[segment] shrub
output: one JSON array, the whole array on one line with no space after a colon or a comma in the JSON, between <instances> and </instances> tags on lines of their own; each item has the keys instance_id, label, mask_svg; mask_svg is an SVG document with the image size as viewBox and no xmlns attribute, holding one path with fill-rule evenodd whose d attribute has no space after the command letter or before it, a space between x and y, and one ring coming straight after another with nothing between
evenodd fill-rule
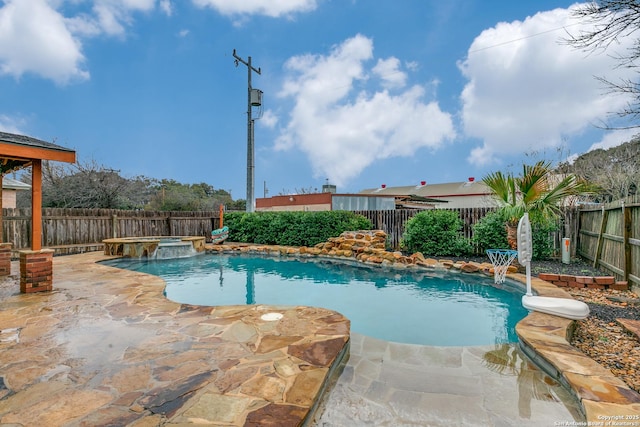
<instances>
[{"instance_id":1,"label":"shrub","mask_svg":"<svg viewBox=\"0 0 640 427\"><path fill-rule=\"evenodd\" d=\"M313 246L318 243L325 242L331 237L336 237L345 231L372 229L372 223L364 217L351 212L344 211L302 212L285 211L287 212L257 212L253 213L235 212L226 214L224 223L229 227L229 241L262 244L290 246Z\"/></svg>"},{"instance_id":2,"label":"shrub","mask_svg":"<svg viewBox=\"0 0 640 427\"><path fill-rule=\"evenodd\" d=\"M544 220L532 222L532 260L542 260L551 258L554 254L554 248L552 234L558 230L558 226L555 220Z\"/></svg>"},{"instance_id":3,"label":"shrub","mask_svg":"<svg viewBox=\"0 0 640 427\"><path fill-rule=\"evenodd\" d=\"M507 239L506 224L506 220L501 211L490 212L474 225L473 230L474 234L472 240L473 244L484 254L487 249L509 249L509 245ZM532 234L532 260L542 260L547 259L553 256L554 252L552 233L557 232L557 223L552 219L545 220L539 217L531 220Z\"/></svg>"},{"instance_id":4,"label":"shrub","mask_svg":"<svg viewBox=\"0 0 640 427\"><path fill-rule=\"evenodd\" d=\"M478 251L484 254L487 249L509 249L505 227L505 220L503 216L500 212L490 212L478 221L473 227L473 232L472 243L477 246Z\"/></svg>"},{"instance_id":5,"label":"shrub","mask_svg":"<svg viewBox=\"0 0 640 427\"><path fill-rule=\"evenodd\" d=\"M444 210L427 210L419 213L409 220L406 224L401 244L402 249L410 253L421 252L424 254L434 256L457 256L469 254L471 250L470 243L462 236L461 231L463 227L463 223L457 212Z\"/></svg>"}]
</instances>

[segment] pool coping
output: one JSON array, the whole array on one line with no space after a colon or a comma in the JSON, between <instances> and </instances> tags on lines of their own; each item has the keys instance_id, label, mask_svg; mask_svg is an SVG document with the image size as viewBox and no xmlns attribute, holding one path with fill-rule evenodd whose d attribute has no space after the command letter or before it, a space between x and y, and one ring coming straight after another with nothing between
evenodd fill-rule
<instances>
[{"instance_id":1,"label":"pool coping","mask_svg":"<svg viewBox=\"0 0 640 427\"><path fill-rule=\"evenodd\" d=\"M532 312L516 325L516 332L519 337L522 350L537 365L548 374L573 392L580 402L589 425L604 425L608 422L620 422L624 425L640 426L640 395L610 371L570 344L575 325L575 321L557 316L536 312ZM531 287L539 296L566 298L573 297L562 289L542 279L531 277ZM506 276L523 284L526 283L526 275L516 273Z\"/></svg>"}]
</instances>

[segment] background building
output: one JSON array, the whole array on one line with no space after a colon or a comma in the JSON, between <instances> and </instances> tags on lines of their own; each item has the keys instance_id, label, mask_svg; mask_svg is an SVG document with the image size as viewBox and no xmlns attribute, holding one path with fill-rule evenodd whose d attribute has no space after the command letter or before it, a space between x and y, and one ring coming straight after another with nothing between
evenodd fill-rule
<instances>
[{"instance_id":1,"label":"background building","mask_svg":"<svg viewBox=\"0 0 640 427\"><path fill-rule=\"evenodd\" d=\"M20 191L31 190L31 186L27 184L8 177L3 177L2 182L2 208L16 208L17 192Z\"/></svg>"},{"instance_id":2,"label":"background building","mask_svg":"<svg viewBox=\"0 0 640 427\"><path fill-rule=\"evenodd\" d=\"M415 196L429 200L440 201L434 204L434 208L447 208L451 209L466 208L481 208L494 207L498 206L496 202L492 197L492 192L482 181L478 181L471 177L466 180L468 181L436 184L427 184L425 181L413 186L388 187L384 184L377 188L367 189L360 192L360 194L374 195L401 196Z\"/></svg>"},{"instance_id":3,"label":"background building","mask_svg":"<svg viewBox=\"0 0 640 427\"><path fill-rule=\"evenodd\" d=\"M268 198L256 198L256 211L312 211L345 210L353 211L370 210L416 209L461 208L484 208L497 206L490 189L483 183L470 178L466 181L440 184L428 184L424 182L414 186L387 187L386 185L376 188L363 190L356 194L337 194L333 185L324 185L322 193L281 195Z\"/></svg>"}]
</instances>

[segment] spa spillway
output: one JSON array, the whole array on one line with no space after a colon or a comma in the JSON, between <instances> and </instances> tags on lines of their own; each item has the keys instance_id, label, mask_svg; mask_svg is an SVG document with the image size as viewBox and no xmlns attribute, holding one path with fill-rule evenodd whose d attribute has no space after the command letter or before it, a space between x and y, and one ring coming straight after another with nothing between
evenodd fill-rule
<instances>
[{"instance_id":1,"label":"spa spillway","mask_svg":"<svg viewBox=\"0 0 640 427\"><path fill-rule=\"evenodd\" d=\"M154 236L152 237L132 237L107 239L103 240L104 246L104 255L134 258L166 259L190 257L205 251L205 237L197 236Z\"/></svg>"}]
</instances>

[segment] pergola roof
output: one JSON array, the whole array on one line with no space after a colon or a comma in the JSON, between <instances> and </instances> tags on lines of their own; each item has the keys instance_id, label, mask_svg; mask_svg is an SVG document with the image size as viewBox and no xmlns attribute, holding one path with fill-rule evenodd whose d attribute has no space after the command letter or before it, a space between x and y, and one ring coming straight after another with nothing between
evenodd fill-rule
<instances>
[{"instance_id":1,"label":"pergola roof","mask_svg":"<svg viewBox=\"0 0 640 427\"><path fill-rule=\"evenodd\" d=\"M77 160L75 151L58 145L22 135L0 132L0 183L1 185L3 175L15 170L32 166L32 181L31 185L32 195L32 209L31 222L32 236L31 249L37 251L41 249L42 217L42 161L46 160L73 163ZM2 212L0 208L0 242L2 242ZM0 185L0 196L2 190Z\"/></svg>"},{"instance_id":2,"label":"pergola roof","mask_svg":"<svg viewBox=\"0 0 640 427\"><path fill-rule=\"evenodd\" d=\"M29 166L33 160L49 160L73 163L76 159L76 155L75 151L58 145L27 136L8 133L0 132L0 174L5 174L14 170Z\"/></svg>"}]
</instances>

